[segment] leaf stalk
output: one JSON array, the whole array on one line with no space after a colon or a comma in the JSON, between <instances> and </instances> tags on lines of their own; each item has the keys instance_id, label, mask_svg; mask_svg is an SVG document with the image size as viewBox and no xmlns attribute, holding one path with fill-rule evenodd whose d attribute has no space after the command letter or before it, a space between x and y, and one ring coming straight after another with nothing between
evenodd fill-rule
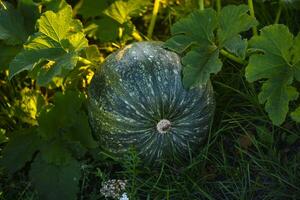
<instances>
[{"instance_id":1,"label":"leaf stalk","mask_svg":"<svg viewBox=\"0 0 300 200\"><path fill-rule=\"evenodd\" d=\"M199 0L199 8L202 12L204 9L204 0Z\"/></svg>"},{"instance_id":2,"label":"leaf stalk","mask_svg":"<svg viewBox=\"0 0 300 200\"><path fill-rule=\"evenodd\" d=\"M222 5L221 4L221 0L217 0L216 3L217 12L220 13Z\"/></svg>"},{"instance_id":3,"label":"leaf stalk","mask_svg":"<svg viewBox=\"0 0 300 200\"><path fill-rule=\"evenodd\" d=\"M147 36L150 40L152 37L153 33L157 17L157 16L159 9L160 4L160 0L155 0L153 10L151 19L149 27L147 32Z\"/></svg>"},{"instance_id":4,"label":"leaf stalk","mask_svg":"<svg viewBox=\"0 0 300 200\"><path fill-rule=\"evenodd\" d=\"M240 64L245 65L247 64L246 60L244 60L234 55L223 49L221 49L220 52L222 55Z\"/></svg>"},{"instance_id":5,"label":"leaf stalk","mask_svg":"<svg viewBox=\"0 0 300 200\"><path fill-rule=\"evenodd\" d=\"M255 17L255 13L254 9L253 2L252 0L248 0L248 4L250 13L250 17L251 15L254 19ZM256 36L258 35L257 27L255 26L253 26L252 29L253 35Z\"/></svg>"},{"instance_id":6,"label":"leaf stalk","mask_svg":"<svg viewBox=\"0 0 300 200\"><path fill-rule=\"evenodd\" d=\"M274 24L278 24L282 11L282 4L280 0L279 2L279 6L278 10L276 14L276 18L275 19Z\"/></svg>"},{"instance_id":7,"label":"leaf stalk","mask_svg":"<svg viewBox=\"0 0 300 200\"><path fill-rule=\"evenodd\" d=\"M5 9L3 10L7 10L7 8L4 3L0 0L0 2L1 6Z\"/></svg>"},{"instance_id":8,"label":"leaf stalk","mask_svg":"<svg viewBox=\"0 0 300 200\"><path fill-rule=\"evenodd\" d=\"M78 61L86 65L87 65L98 66L89 60L85 58L78 56Z\"/></svg>"}]
</instances>

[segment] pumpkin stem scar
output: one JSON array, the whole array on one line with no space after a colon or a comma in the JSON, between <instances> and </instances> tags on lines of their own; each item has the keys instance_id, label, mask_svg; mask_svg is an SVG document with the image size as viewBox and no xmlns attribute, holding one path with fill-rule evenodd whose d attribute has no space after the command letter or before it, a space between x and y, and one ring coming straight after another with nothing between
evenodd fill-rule
<instances>
[{"instance_id":1,"label":"pumpkin stem scar","mask_svg":"<svg viewBox=\"0 0 300 200\"><path fill-rule=\"evenodd\" d=\"M171 123L170 121L166 119L163 119L158 122L156 127L159 133L167 133L167 132L170 128L171 127Z\"/></svg>"}]
</instances>

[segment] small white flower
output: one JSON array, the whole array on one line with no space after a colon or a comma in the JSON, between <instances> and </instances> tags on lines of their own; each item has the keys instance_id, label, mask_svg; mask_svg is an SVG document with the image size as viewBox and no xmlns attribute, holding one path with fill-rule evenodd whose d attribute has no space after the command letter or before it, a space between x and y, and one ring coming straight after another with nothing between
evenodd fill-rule
<instances>
[{"instance_id":1,"label":"small white flower","mask_svg":"<svg viewBox=\"0 0 300 200\"><path fill-rule=\"evenodd\" d=\"M126 193L121 194L125 191L127 181L125 180L109 179L111 180L106 181L102 183L102 187L100 190L101 194L106 197L110 197L114 199L119 199L121 195L122 194L121 200L122 198L123 196L127 198L124 198L124 200L128 200ZM124 195L125 194L125 196Z\"/></svg>"},{"instance_id":2,"label":"small white flower","mask_svg":"<svg viewBox=\"0 0 300 200\"><path fill-rule=\"evenodd\" d=\"M128 198L126 193L123 193L119 200L129 200L129 198Z\"/></svg>"}]
</instances>

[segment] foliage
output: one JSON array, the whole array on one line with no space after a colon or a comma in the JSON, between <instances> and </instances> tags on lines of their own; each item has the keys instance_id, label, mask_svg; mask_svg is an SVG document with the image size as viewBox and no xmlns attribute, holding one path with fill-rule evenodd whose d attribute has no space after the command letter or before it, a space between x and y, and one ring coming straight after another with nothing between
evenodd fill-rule
<instances>
[{"instance_id":1,"label":"foliage","mask_svg":"<svg viewBox=\"0 0 300 200\"><path fill-rule=\"evenodd\" d=\"M274 124L280 125L279 124L283 123L288 112L288 107L289 101L297 99L299 95L296 88L292 86L293 80L300 81L300 33L295 39L286 26L282 25L272 25L263 28L260 35L252 38L249 45L250 47L263 52L263 54L254 54L250 56L250 59L246 69L246 76L249 81L255 81L264 78L268 79L262 86L262 90L258 97L260 102L265 103L265 108Z\"/></svg>"},{"instance_id":2,"label":"foliage","mask_svg":"<svg viewBox=\"0 0 300 200\"><path fill-rule=\"evenodd\" d=\"M0 0L0 183L0 199L99 199L104 198L99 191L103 183L110 179L127 179L126 193L132 199L215 199L297 199L300 194L299 154L300 110L299 102L300 70L300 18L298 1L254 1L254 10L238 1L161 0L153 37L158 40L166 40L165 47L182 55L184 85L188 88L211 79L216 93L217 114L211 127L210 134L199 155L191 158L186 166L181 169L165 162L160 169L149 169L142 164L134 150L121 161L106 153L99 148L91 132L86 111L86 88L89 84L95 69L110 52L131 42L144 40L152 17L153 1L135 0L78 0L65 2L65 0L30 0L8 1ZM197 10L198 3L205 2L205 10ZM217 2L222 2L222 8L218 7ZM253 30L260 29L259 35Z\"/></svg>"},{"instance_id":3,"label":"foliage","mask_svg":"<svg viewBox=\"0 0 300 200\"><path fill-rule=\"evenodd\" d=\"M250 39L249 46L246 38L242 38L240 33L248 30L257 25L257 21L251 16L247 15L248 7L245 5L236 6L230 5L225 7L218 13L212 9L199 10L192 13L174 24L171 29L172 37L166 41L166 47L183 55L182 62L184 66L183 71L183 83L188 88L196 84L201 84L206 83L209 79L211 74L215 74L221 70L222 62L219 57L220 53L239 63L246 64L246 52L253 51L255 53L247 55L250 57L249 62L246 67L246 77L249 82L256 81L260 79L269 79L262 85L262 90L258 97L261 104L265 103L265 109L268 113L270 118L275 125L279 125L283 123L289 110L289 102L298 99L298 93L296 88L292 86L293 80L300 81L299 76L300 71L299 62L300 43L299 42L300 34L294 38L285 25L270 25L262 28L259 36L255 35ZM292 113L292 117L297 122L297 111Z\"/></svg>"},{"instance_id":4,"label":"foliage","mask_svg":"<svg viewBox=\"0 0 300 200\"><path fill-rule=\"evenodd\" d=\"M246 5L235 6L231 5L230 6L224 7L218 15L214 9L206 9L203 11L195 11L185 18L179 21L172 26L171 32L173 37L166 41L166 47L170 48L178 53L183 54L182 62L184 66L183 73L183 81L185 86L189 87L198 83L202 84L208 82L210 73L218 73L221 69L222 63L219 57L220 50L224 48L239 57L244 59L247 45L247 40L241 38L240 32L246 31L250 28L257 25L257 23L255 19L247 14L248 8Z\"/></svg>"}]
</instances>

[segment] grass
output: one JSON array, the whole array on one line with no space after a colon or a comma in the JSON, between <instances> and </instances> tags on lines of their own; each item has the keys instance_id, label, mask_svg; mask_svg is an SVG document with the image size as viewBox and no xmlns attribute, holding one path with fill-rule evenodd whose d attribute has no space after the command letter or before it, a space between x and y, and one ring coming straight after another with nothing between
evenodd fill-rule
<instances>
[{"instance_id":1,"label":"grass","mask_svg":"<svg viewBox=\"0 0 300 200\"><path fill-rule=\"evenodd\" d=\"M244 81L243 72L240 66L227 62L225 68L213 81L216 94L217 106L215 117L208 139L198 155L190 160L184 167L178 167L166 164L155 170L142 166L134 152L130 153L125 161L117 162L112 160L103 162L98 170L107 178L118 178L128 180L128 188L127 192L130 199L219 199L238 200L261 199L297 199L300 194L300 173L299 134L300 130L298 125L292 123L288 120L282 127L273 127L258 101L255 86ZM84 175L89 178L91 184L98 180L97 187L91 192L97 194L101 186L101 178L95 178L93 166L100 166L92 162L90 171ZM89 194L82 199L90 199Z\"/></svg>"},{"instance_id":2,"label":"grass","mask_svg":"<svg viewBox=\"0 0 300 200\"><path fill-rule=\"evenodd\" d=\"M83 162L82 175L78 200L89 200L104 199L100 192L101 182L114 178L127 180L127 193L130 200L138 199L181 200L186 199L237 200L265 200L300 199L300 125L293 122L289 119L280 127L273 126L265 112L263 106L259 104L257 96L257 84L249 84L244 78L244 67L226 59L222 72L212 78L214 86L217 106L214 119L206 143L201 148L198 155L181 167L171 165L166 163L156 169L144 167L134 151L130 151L125 160L120 160L98 152L91 152ZM0 168L0 200L36 200L37 196L28 180L26 168L12 177L5 176ZM269 6L274 10L278 9L278 4L269 2L264 3L255 2L256 17L261 22L261 26L273 23L276 12L268 12ZM294 33L299 32L299 16L293 16L284 7L279 22L287 24ZM153 37L161 39L166 37L164 30L159 28L165 26L167 22L166 13L158 14L156 33ZM1 106L6 109L7 103L1 100ZM171 7L170 12L174 11Z\"/></svg>"}]
</instances>

